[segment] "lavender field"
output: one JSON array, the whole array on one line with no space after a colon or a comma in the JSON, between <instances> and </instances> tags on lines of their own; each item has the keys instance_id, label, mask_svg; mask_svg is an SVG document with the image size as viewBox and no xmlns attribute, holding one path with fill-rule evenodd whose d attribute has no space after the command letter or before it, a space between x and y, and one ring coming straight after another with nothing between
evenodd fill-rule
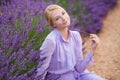
<instances>
[{"instance_id":1,"label":"lavender field","mask_svg":"<svg viewBox=\"0 0 120 80\"><path fill-rule=\"evenodd\" d=\"M116 6L117 2L117 0L50 0L4 0L0 0L0 80L39 80L34 78L36 74L35 71L39 61L40 63L39 53L40 53L39 49L44 39L51 29L49 27L46 23L46 21L44 17L44 9L49 5L55 3L53 4L58 4L65 8L68 12L70 16L71 20L71 24L69 28L73 30L81 31L85 31L89 33L94 33L98 34L101 30L103 26L103 20L107 15L110 10Z\"/></svg>"}]
</instances>

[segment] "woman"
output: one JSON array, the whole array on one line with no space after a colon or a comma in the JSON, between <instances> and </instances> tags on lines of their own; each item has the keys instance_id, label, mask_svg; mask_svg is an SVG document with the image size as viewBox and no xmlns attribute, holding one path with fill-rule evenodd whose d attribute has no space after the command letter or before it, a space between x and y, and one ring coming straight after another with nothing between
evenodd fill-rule
<instances>
[{"instance_id":1,"label":"woman","mask_svg":"<svg viewBox=\"0 0 120 80\"><path fill-rule=\"evenodd\" d=\"M76 31L72 31L68 29L68 27L70 24L70 18L67 12L61 7L57 5L49 5L45 10L45 16L48 23L48 24L54 28L54 30L49 33L47 37L45 39L40 49L40 57L41 61L38 66L36 77L39 77L40 80L106 80L93 73L88 71L87 68L89 66L93 63L93 53L97 45L99 42L99 38L94 34L90 34L90 37L92 45L92 50L93 52L89 52L83 59L82 48L82 42L80 34Z\"/></svg>"}]
</instances>

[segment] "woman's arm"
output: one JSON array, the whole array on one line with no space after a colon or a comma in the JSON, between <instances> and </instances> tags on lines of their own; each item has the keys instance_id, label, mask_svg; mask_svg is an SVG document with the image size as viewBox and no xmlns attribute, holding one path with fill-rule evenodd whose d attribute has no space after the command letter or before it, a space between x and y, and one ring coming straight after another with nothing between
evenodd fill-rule
<instances>
[{"instance_id":1,"label":"woman's arm","mask_svg":"<svg viewBox=\"0 0 120 80\"><path fill-rule=\"evenodd\" d=\"M40 49L40 58L41 62L40 60L37 70L37 72L36 77L40 77L44 79L45 76L47 72L47 69L49 66L53 52L54 52L55 44L52 40L50 40L46 39L43 43Z\"/></svg>"},{"instance_id":2,"label":"woman's arm","mask_svg":"<svg viewBox=\"0 0 120 80\"><path fill-rule=\"evenodd\" d=\"M82 49L81 48L79 49L79 56L77 56L78 57L78 60L76 65L75 68L77 72L81 73L85 71L85 69L87 69L88 66L90 66L91 64L93 64L94 61L94 59L93 59L93 53L95 51L95 49L97 46L99 42L99 38L95 34L90 34L90 38L92 43L91 50L83 59ZM79 47L82 46L81 42L82 43L81 36L79 35L79 32L77 36L78 36L78 40L80 41L78 43L79 44ZM80 44L79 43L80 43Z\"/></svg>"},{"instance_id":3,"label":"woman's arm","mask_svg":"<svg viewBox=\"0 0 120 80\"><path fill-rule=\"evenodd\" d=\"M75 66L75 70L80 73L84 72L88 67L89 66L92 64L93 64L94 60L93 57L93 53L90 52L88 53L87 54L83 59L78 59L77 64Z\"/></svg>"}]
</instances>

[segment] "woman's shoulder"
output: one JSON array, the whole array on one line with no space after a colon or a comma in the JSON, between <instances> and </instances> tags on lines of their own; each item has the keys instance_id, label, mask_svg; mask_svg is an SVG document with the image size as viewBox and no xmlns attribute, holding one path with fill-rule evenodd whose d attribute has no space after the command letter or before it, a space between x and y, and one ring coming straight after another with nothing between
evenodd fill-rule
<instances>
[{"instance_id":1,"label":"woman's shoulder","mask_svg":"<svg viewBox=\"0 0 120 80\"><path fill-rule=\"evenodd\" d=\"M75 36L80 36L80 33L78 31L74 31L70 30L70 33Z\"/></svg>"},{"instance_id":2,"label":"woman's shoulder","mask_svg":"<svg viewBox=\"0 0 120 80\"><path fill-rule=\"evenodd\" d=\"M50 40L55 41L56 37L56 34L54 30L53 30L46 36L48 37L44 38Z\"/></svg>"},{"instance_id":3,"label":"woman's shoulder","mask_svg":"<svg viewBox=\"0 0 120 80\"><path fill-rule=\"evenodd\" d=\"M77 31L70 31L74 39L78 41L82 41L80 33Z\"/></svg>"}]
</instances>

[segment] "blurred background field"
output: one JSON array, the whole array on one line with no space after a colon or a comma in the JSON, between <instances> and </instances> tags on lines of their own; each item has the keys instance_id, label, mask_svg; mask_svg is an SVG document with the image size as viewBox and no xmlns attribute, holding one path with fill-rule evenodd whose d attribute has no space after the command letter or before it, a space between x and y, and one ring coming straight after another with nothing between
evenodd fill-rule
<instances>
[{"instance_id":1,"label":"blurred background field","mask_svg":"<svg viewBox=\"0 0 120 80\"><path fill-rule=\"evenodd\" d=\"M95 60L95 61L94 65L90 67L90 70L94 70L95 72L109 80L120 80L120 37L119 39L120 35L120 13L119 15L120 11L120 1L118 1L118 3L114 9L110 10L109 14L107 16L103 21L104 25L103 23L103 27L99 35L99 36L101 40L100 44L96 51Z\"/></svg>"},{"instance_id":2,"label":"blurred background field","mask_svg":"<svg viewBox=\"0 0 120 80\"><path fill-rule=\"evenodd\" d=\"M46 21L44 17L44 10L48 5L53 4L58 4L65 8L69 14L71 19L71 24L69 28L73 30L82 31L89 33L93 33L98 34L101 40L101 43L96 51L95 60L95 64L89 68L91 69L89 70L94 70L96 73L109 80L118 80L120 79L119 75L120 71L119 63L120 65L119 59L120 59L119 55L120 41L119 37L120 33L119 24L120 18L119 20L120 14L119 16L120 8L120 1L118 0L50 0L0 0L0 80L32 80L34 79L36 67L40 61L39 56L39 49L44 39L51 29L49 27L46 23ZM87 46L89 49L89 39L88 42L88 46Z\"/></svg>"}]
</instances>

